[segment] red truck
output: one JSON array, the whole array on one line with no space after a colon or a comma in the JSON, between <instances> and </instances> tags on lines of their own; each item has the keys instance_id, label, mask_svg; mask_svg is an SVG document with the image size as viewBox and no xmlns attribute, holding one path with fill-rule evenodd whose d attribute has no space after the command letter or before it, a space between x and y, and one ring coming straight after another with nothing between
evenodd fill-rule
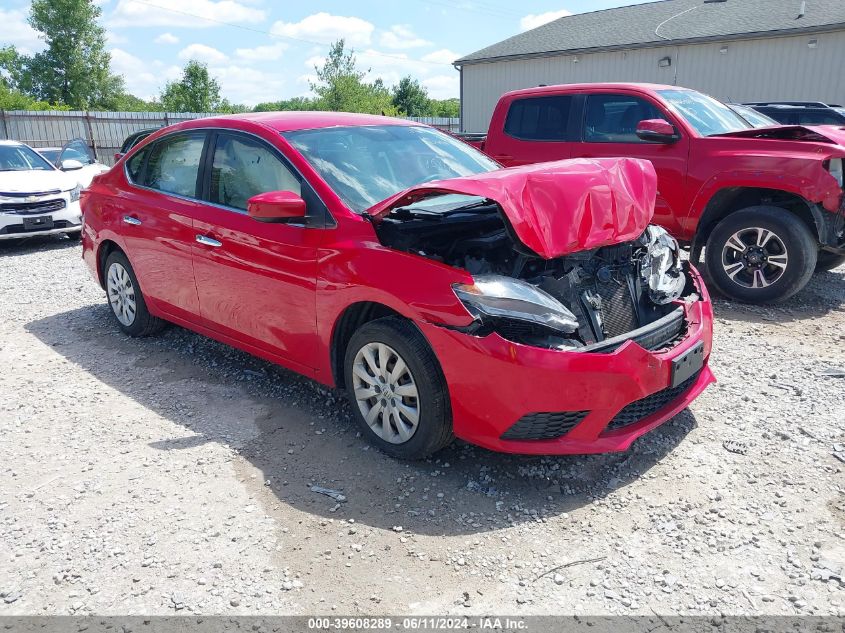
<instances>
[{"instance_id":1,"label":"red truck","mask_svg":"<svg viewBox=\"0 0 845 633\"><path fill-rule=\"evenodd\" d=\"M502 96L495 108L487 135L461 135L464 139L507 167L569 158L632 157L651 160L658 174L658 197L654 220L691 249L691 260L698 262L703 248L706 267L713 284L727 297L751 303L782 302L804 288L815 270L829 270L845 262L845 197L843 193L843 158L845 154L845 128L832 126L788 126L754 129L724 104L700 92L668 85L607 83L546 86L510 92Z\"/></svg>"}]
</instances>

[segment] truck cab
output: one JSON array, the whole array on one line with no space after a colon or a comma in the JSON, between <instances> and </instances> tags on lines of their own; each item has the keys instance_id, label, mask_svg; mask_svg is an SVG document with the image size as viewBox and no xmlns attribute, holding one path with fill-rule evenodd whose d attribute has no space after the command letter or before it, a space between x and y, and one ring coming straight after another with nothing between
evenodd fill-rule
<instances>
[{"instance_id":1,"label":"truck cab","mask_svg":"<svg viewBox=\"0 0 845 633\"><path fill-rule=\"evenodd\" d=\"M845 262L845 207L843 203L842 159L845 155L845 130L831 126L813 127L787 126L755 129L727 106L702 93L674 86L647 84L582 84L540 87L503 94L494 111L487 136L467 139L506 167L569 158L635 157L652 161L658 175L658 193L654 220L690 247L697 262L703 249L710 280L728 297L756 304L784 301L805 286L815 269L829 269Z\"/></svg>"}]
</instances>

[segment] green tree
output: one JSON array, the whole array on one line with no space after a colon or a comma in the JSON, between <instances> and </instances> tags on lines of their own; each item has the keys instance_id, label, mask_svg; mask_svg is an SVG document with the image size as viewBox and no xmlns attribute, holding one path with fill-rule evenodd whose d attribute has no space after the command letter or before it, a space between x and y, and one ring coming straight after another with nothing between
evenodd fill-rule
<instances>
[{"instance_id":1,"label":"green tree","mask_svg":"<svg viewBox=\"0 0 845 633\"><path fill-rule=\"evenodd\" d=\"M19 76L15 79L18 89L38 99L77 108L89 108L106 107L123 89L123 78L110 74L110 56L106 49L105 31L97 22L102 10L91 0L33 0L30 12L29 23L45 42L47 48L31 57L20 58Z\"/></svg>"},{"instance_id":2,"label":"green tree","mask_svg":"<svg viewBox=\"0 0 845 633\"><path fill-rule=\"evenodd\" d=\"M315 67L317 81L310 84L320 103L320 109L334 111L358 112L380 114L395 114L398 110L392 105L390 92L379 78L370 84L364 79L369 70L358 69L354 50L345 50L345 41L341 39L332 44L328 55L322 67Z\"/></svg>"},{"instance_id":3,"label":"green tree","mask_svg":"<svg viewBox=\"0 0 845 633\"><path fill-rule=\"evenodd\" d=\"M441 100L431 100L429 104L429 116L456 118L460 117L460 100L456 98Z\"/></svg>"},{"instance_id":4,"label":"green tree","mask_svg":"<svg viewBox=\"0 0 845 633\"><path fill-rule=\"evenodd\" d=\"M165 110L171 112L215 112L223 103L220 96L220 86L216 79L210 76L207 66L195 60L190 60L186 65L180 80L167 83L160 96L160 102Z\"/></svg>"},{"instance_id":5,"label":"green tree","mask_svg":"<svg viewBox=\"0 0 845 633\"><path fill-rule=\"evenodd\" d=\"M298 96L290 99L260 103L253 107L253 112L284 111L311 111L323 109L323 103L318 99L307 97Z\"/></svg>"},{"instance_id":6,"label":"green tree","mask_svg":"<svg viewBox=\"0 0 845 633\"><path fill-rule=\"evenodd\" d=\"M392 104L402 113L408 116L415 117L430 116L430 101L426 89L420 85L419 81L409 76L405 76L400 80L399 84L393 87L392 92Z\"/></svg>"}]
</instances>

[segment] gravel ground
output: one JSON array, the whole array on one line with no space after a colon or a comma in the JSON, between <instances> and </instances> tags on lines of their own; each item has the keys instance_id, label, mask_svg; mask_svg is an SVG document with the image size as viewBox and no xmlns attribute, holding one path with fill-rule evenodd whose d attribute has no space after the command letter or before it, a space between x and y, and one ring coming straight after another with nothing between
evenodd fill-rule
<instances>
[{"instance_id":1,"label":"gravel ground","mask_svg":"<svg viewBox=\"0 0 845 633\"><path fill-rule=\"evenodd\" d=\"M174 326L157 338L133 340L121 334L112 321L103 295L80 260L80 248L64 239L46 239L0 248L0 614L402 614L555 614L845 614L845 378L824 375L827 368L845 368L845 268L816 276L806 290L784 306L763 309L718 301L713 366L718 379L690 408L622 454L585 457L531 458L499 455L459 443L424 463L402 464L370 449L357 435L343 394ZM312 484L341 490L345 504L311 491Z\"/></svg>"}]
</instances>

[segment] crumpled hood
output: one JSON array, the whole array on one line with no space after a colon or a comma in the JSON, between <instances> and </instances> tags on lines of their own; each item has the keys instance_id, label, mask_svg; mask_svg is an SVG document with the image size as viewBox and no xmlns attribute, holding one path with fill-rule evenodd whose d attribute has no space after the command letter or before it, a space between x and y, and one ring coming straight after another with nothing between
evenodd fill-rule
<instances>
[{"instance_id":1,"label":"crumpled hood","mask_svg":"<svg viewBox=\"0 0 845 633\"><path fill-rule=\"evenodd\" d=\"M29 170L25 171L0 171L0 194L5 193L38 193L56 190L65 191L73 189L76 185L76 181L65 173L57 170Z\"/></svg>"},{"instance_id":2,"label":"crumpled hood","mask_svg":"<svg viewBox=\"0 0 845 633\"><path fill-rule=\"evenodd\" d=\"M371 207L366 213L377 218L395 209L434 195L455 193L482 197L497 202L510 223L516 238L529 249L541 257L549 259L576 252L633 240L643 233L653 217L657 188L656 172L649 161L630 158L564 160L498 170L467 177L429 182L399 193Z\"/></svg>"},{"instance_id":3,"label":"crumpled hood","mask_svg":"<svg viewBox=\"0 0 845 633\"><path fill-rule=\"evenodd\" d=\"M820 126L808 126L790 125L743 130L716 135L716 137L735 138L754 138L772 140L811 142L834 144L845 146L845 127L832 125Z\"/></svg>"}]
</instances>

